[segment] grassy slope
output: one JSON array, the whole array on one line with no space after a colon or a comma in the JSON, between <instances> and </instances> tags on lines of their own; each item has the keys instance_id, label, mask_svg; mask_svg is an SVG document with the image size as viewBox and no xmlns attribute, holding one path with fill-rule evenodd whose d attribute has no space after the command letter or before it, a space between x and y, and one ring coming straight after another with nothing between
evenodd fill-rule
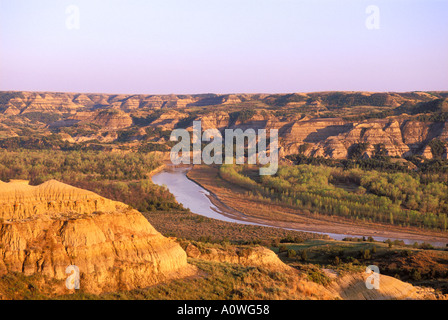
<instances>
[{"instance_id":1,"label":"grassy slope","mask_svg":"<svg viewBox=\"0 0 448 320\"><path fill-rule=\"evenodd\" d=\"M440 250L425 250L395 245L390 248L384 243L338 241L317 239L300 243L284 244L272 248L285 263L299 270L299 272L280 272L260 267L241 266L237 264L221 263L189 258L190 263L198 267L200 271L198 276L168 282L148 288L95 295L82 292L82 280L80 292L70 293L63 289L55 295L54 286L63 287L63 282L52 281L40 275L27 277L22 274L13 273L0 277L0 299L137 299L141 300L152 299L178 299L182 300L197 299L230 299L234 300L245 299L251 300L264 299L321 299L325 297L324 293L315 286L305 285L310 281L326 286L332 281L322 269L327 268L343 274L363 271L367 265L378 264L381 273L398 277L415 285L435 287L441 293L448 293L448 252ZM202 243L203 248L211 247L229 248L229 245L212 244ZM299 254L295 257L288 257L284 247L295 250ZM366 249L371 250L371 257L366 259L361 257L361 251ZM416 269L420 273L421 279L413 279L412 275ZM303 259L300 254L303 250L307 250L307 259ZM335 256L340 256L340 263L335 263ZM372 247L376 247L376 253L372 253ZM431 270L437 270L437 274L433 275Z\"/></svg>"},{"instance_id":2,"label":"grassy slope","mask_svg":"<svg viewBox=\"0 0 448 320\"><path fill-rule=\"evenodd\" d=\"M172 281L154 286L149 288L96 295L86 293L82 291L82 279L81 283L81 290L67 295L67 289L63 295L54 295L52 285L56 285L42 276L25 277L21 274L9 274L0 278L0 299L91 299L124 300L128 299L149 300L196 300L200 299L213 300L239 300L243 299L256 300L261 299L265 300L280 299L309 299L318 293L303 284L304 277L295 272L277 272L269 269L246 266L241 266L237 264L221 263L190 259L190 263L198 267L201 272L201 276ZM322 298L320 295L314 298ZM59 286L64 285L60 282Z\"/></svg>"}]
</instances>

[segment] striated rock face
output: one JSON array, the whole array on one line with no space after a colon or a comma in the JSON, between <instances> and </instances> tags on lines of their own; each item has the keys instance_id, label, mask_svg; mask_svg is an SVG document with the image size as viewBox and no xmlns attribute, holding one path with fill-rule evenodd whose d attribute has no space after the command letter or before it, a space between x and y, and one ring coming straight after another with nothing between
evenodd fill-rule
<instances>
[{"instance_id":1,"label":"striated rock face","mask_svg":"<svg viewBox=\"0 0 448 320\"><path fill-rule=\"evenodd\" d=\"M113 110L105 110L98 112L80 112L68 120L75 120L80 121L77 123L92 123L104 128L111 129L119 129L128 127L132 125L132 118L127 113L117 110L111 109Z\"/></svg>"},{"instance_id":2,"label":"striated rock face","mask_svg":"<svg viewBox=\"0 0 448 320\"><path fill-rule=\"evenodd\" d=\"M0 228L0 274L11 272L21 272L27 275L39 273L58 280L64 280L69 276L65 273L67 266L76 265L80 270L82 290L93 293L146 287L169 279L195 274L195 269L187 264L187 255L175 241L164 237L154 229L140 213L121 203L105 199L91 192L73 187L52 180L39 186L30 186L21 180L0 184L0 210L2 217Z\"/></svg>"},{"instance_id":3,"label":"striated rock face","mask_svg":"<svg viewBox=\"0 0 448 320\"><path fill-rule=\"evenodd\" d=\"M354 145L362 143L368 143L369 147L366 155L371 156L374 150L374 145L382 145L389 156L399 156L401 157L409 155L411 150L409 146L404 143L399 123L394 120L379 120L365 121L361 123L349 123L332 119L319 119L319 121L314 121L310 120L294 124L288 132L285 138L286 139L285 154L297 153L299 148L304 143L308 143L312 145L304 152L308 156L318 156L339 159L346 158L349 154L349 149Z\"/></svg>"},{"instance_id":4,"label":"striated rock face","mask_svg":"<svg viewBox=\"0 0 448 320\"><path fill-rule=\"evenodd\" d=\"M186 248L186 252L188 257L205 260L219 262L224 262L242 265L243 266L255 266L272 268L278 271L287 270L292 269L282 262L274 252L264 247L249 247L241 248L233 247L226 250L215 248L209 248L204 252L194 245L190 243Z\"/></svg>"},{"instance_id":5,"label":"striated rock face","mask_svg":"<svg viewBox=\"0 0 448 320\"><path fill-rule=\"evenodd\" d=\"M164 113L157 119L150 124L152 125L150 126L159 128L163 130L172 130L175 128L179 121L187 117L188 117L188 115L184 113L179 112L175 110L171 110L165 113Z\"/></svg>"},{"instance_id":6,"label":"striated rock face","mask_svg":"<svg viewBox=\"0 0 448 320\"><path fill-rule=\"evenodd\" d=\"M119 111L113 112L105 111L101 111L93 117L92 122L106 128L113 129L117 129L124 128L128 127L132 125L132 118L127 114L123 112Z\"/></svg>"},{"instance_id":7,"label":"striated rock face","mask_svg":"<svg viewBox=\"0 0 448 320\"><path fill-rule=\"evenodd\" d=\"M266 111L267 110L257 111L248 120L232 122L228 113L223 111L200 115L193 120L201 121L202 130L212 129L216 128L222 132L226 129L264 129L268 130L275 129L279 130L280 146L280 156L285 156L302 152L307 156L341 159L349 157L351 147L363 143L369 144L364 157L371 157L374 153L377 146L381 145L387 155L403 157L421 153L431 140L436 138L448 141L448 125L444 123L423 123L415 121L404 121L400 122L394 119L388 119L366 120L362 122L351 122L338 118L327 118L311 119L306 117L281 119ZM179 119L187 118L185 114L172 110L161 115L159 119L155 120L151 125L165 130L174 128ZM308 145L305 151L300 151L302 145Z\"/></svg>"},{"instance_id":8,"label":"striated rock face","mask_svg":"<svg viewBox=\"0 0 448 320\"><path fill-rule=\"evenodd\" d=\"M351 124L346 122L341 119L309 119L305 118L296 122L290 127L286 131L284 135L284 155L293 154L298 153L299 148L302 144L307 143L315 145L313 148L307 151L307 155L330 157L340 157L342 158L347 156L347 149L335 137L348 131L352 128Z\"/></svg>"},{"instance_id":9,"label":"striated rock face","mask_svg":"<svg viewBox=\"0 0 448 320\"><path fill-rule=\"evenodd\" d=\"M331 136L335 136L343 133L348 131L352 127L351 124L346 122L341 119L312 119L310 120L305 118L296 122L286 131L285 136L285 141L290 141L296 143L315 143L326 139Z\"/></svg>"},{"instance_id":10,"label":"striated rock face","mask_svg":"<svg viewBox=\"0 0 448 320\"><path fill-rule=\"evenodd\" d=\"M202 130L215 129L217 129L221 131L228 127L229 127L230 122L230 118L227 112L216 112L216 113L199 116L197 120L201 121Z\"/></svg>"},{"instance_id":11,"label":"striated rock face","mask_svg":"<svg viewBox=\"0 0 448 320\"><path fill-rule=\"evenodd\" d=\"M222 104L233 104L240 103L243 101L236 95L228 95L224 97L222 101Z\"/></svg>"},{"instance_id":12,"label":"striated rock face","mask_svg":"<svg viewBox=\"0 0 448 320\"><path fill-rule=\"evenodd\" d=\"M36 93L24 93L22 97L16 97L10 100L9 103L17 108L20 112L24 114L32 112L47 112L54 113L69 112L73 110L78 110L83 109L85 105L76 103L80 101L74 100L73 95L69 94Z\"/></svg>"},{"instance_id":13,"label":"striated rock face","mask_svg":"<svg viewBox=\"0 0 448 320\"><path fill-rule=\"evenodd\" d=\"M111 212L117 210L126 208L126 205L118 202L103 198L92 192L67 185L54 180L48 181L38 186L29 186L28 181L14 180L9 183L0 181L0 218L7 220L14 220L31 218L35 219L42 216L58 218L64 212L83 214L91 214L97 211L104 211Z\"/></svg>"},{"instance_id":14,"label":"striated rock face","mask_svg":"<svg viewBox=\"0 0 448 320\"><path fill-rule=\"evenodd\" d=\"M381 144L383 145L388 155L393 156L405 156L409 149L407 145L403 143L399 123L396 121L378 121L372 122L366 122L359 124L354 124L354 127L349 132L338 137L348 149L352 145L360 143L369 143L370 146Z\"/></svg>"},{"instance_id":15,"label":"striated rock face","mask_svg":"<svg viewBox=\"0 0 448 320\"><path fill-rule=\"evenodd\" d=\"M446 299L446 298L435 293L434 289L424 289L419 287L415 287L410 284L389 276L383 275L379 275L379 289L367 289L366 285L366 281L369 275L366 273L356 273L338 277L332 274L328 274L332 278L336 277L329 287L329 291L335 294L339 294L342 299L347 300L421 300Z\"/></svg>"},{"instance_id":16,"label":"striated rock face","mask_svg":"<svg viewBox=\"0 0 448 320\"><path fill-rule=\"evenodd\" d=\"M427 159L432 159L433 157L432 151L430 146L428 144L423 150L422 155L421 153L422 157L423 157Z\"/></svg>"},{"instance_id":17,"label":"striated rock face","mask_svg":"<svg viewBox=\"0 0 448 320\"><path fill-rule=\"evenodd\" d=\"M13 115L17 115L20 114L20 110L16 107L13 105L8 105L5 110L4 113L4 115L9 116Z\"/></svg>"},{"instance_id":18,"label":"striated rock face","mask_svg":"<svg viewBox=\"0 0 448 320\"><path fill-rule=\"evenodd\" d=\"M223 95L215 94L172 95L122 95L100 94L61 93L49 92L0 92L0 110L4 111L10 106L16 107L21 113L34 112L43 112L47 111L64 113L74 110L86 109L93 110L102 107L117 107L125 111L140 108L179 108L195 106L235 105L244 102L251 102L280 107L302 106L306 105L312 108L319 108L324 111L335 106L379 106L395 108L405 103L414 104L436 100L446 96L440 93L430 95L416 92L399 94L395 93L347 92L326 92L282 94L273 95L261 94L227 94ZM441 105L439 110L447 110L447 104L446 100Z\"/></svg>"},{"instance_id":19,"label":"striated rock face","mask_svg":"<svg viewBox=\"0 0 448 320\"><path fill-rule=\"evenodd\" d=\"M124 110L128 111L136 109L138 109L140 105L140 99L139 99L136 97L132 97L125 100L125 101L121 103L120 107Z\"/></svg>"},{"instance_id":20,"label":"striated rock face","mask_svg":"<svg viewBox=\"0 0 448 320\"><path fill-rule=\"evenodd\" d=\"M117 131L125 129L133 130L132 125L155 127L162 130L172 130L179 126L190 126L186 121L201 120L203 130L215 128L222 132L226 129L278 129L280 140L280 157L301 153L306 155L340 159L348 157L352 149L363 142L369 144L363 157L371 157L379 146L390 156L404 157L414 155L431 156L426 147L434 139L448 141L448 123L439 113L448 112L447 92L434 92L430 94L423 92L392 93L354 92L329 92L278 94L273 95L257 94L129 95L94 94L36 92L0 92L0 117L5 120L0 125L0 137L20 136L22 127L29 127L46 134L62 131L70 132L71 138L64 136L64 140L79 143L95 140L105 143L114 142L118 137ZM387 112L395 115L383 119L354 120L370 114L367 110ZM442 120L433 122L416 120L422 115L433 115ZM64 127L80 127L73 130L60 130ZM147 124L135 119L148 119ZM358 109L361 113L359 117L355 117ZM325 114L334 118L322 118Z\"/></svg>"}]
</instances>

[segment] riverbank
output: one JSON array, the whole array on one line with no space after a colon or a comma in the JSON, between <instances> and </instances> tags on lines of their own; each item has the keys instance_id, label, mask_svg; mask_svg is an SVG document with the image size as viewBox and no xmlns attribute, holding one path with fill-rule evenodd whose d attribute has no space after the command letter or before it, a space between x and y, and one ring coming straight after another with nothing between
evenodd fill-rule
<instances>
[{"instance_id":1,"label":"riverbank","mask_svg":"<svg viewBox=\"0 0 448 320\"><path fill-rule=\"evenodd\" d=\"M240 187L232 185L219 177L217 168L212 166L197 165L187 172L187 177L199 185L210 193L209 198L212 203L222 211L228 213L235 219L246 222L250 222L280 228L328 234L338 240L345 237L364 236L371 236L378 240L392 239L403 240L408 244L416 242L424 242L443 247L448 243L448 237L446 233L410 228L358 221L322 215L308 214L286 206L276 205L267 205L259 201L247 198L245 190Z\"/></svg>"},{"instance_id":2,"label":"riverbank","mask_svg":"<svg viewBox=\"0 0 448 320\"><path fill-rule=\"evenodd\" d=\"M148 178L150 178L150 179L155 175L159 173L165 169L166 169L166 164L164 163L162 164L158 167L155 169L151 171L147 174Z\"/></svg>"}]
</instances>

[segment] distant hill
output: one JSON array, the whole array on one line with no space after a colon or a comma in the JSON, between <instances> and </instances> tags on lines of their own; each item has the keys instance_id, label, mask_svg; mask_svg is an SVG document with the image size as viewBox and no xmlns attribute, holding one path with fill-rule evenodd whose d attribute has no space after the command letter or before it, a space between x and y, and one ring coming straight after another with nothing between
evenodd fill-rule
<instances>
[{"instance_id":1,"label":"distant hill","mask_svg":"<svg viewBox=\"0 0 448 320\"><path fill-rule=\"evenodd\" d=\"M171 95L126 95L87 93L17 92L0 92L0 148L7 149L22 148L110 150L116 148L138 151L166 151L169 146L169 133L175 128L189 128L194 120L202 120L203 129L214 128L221 130L229 128L279 129L282 156L302 153L307 156L342 159L350 157L358 146L363 146L362 157L372 157L379 148L385 155L399 157L418 155L428 158L433 157L430 141L439 140L437 157L445 157L448 138L448 92L328 92L273 94L215 94Z\"/></svg>"}]
</instances>

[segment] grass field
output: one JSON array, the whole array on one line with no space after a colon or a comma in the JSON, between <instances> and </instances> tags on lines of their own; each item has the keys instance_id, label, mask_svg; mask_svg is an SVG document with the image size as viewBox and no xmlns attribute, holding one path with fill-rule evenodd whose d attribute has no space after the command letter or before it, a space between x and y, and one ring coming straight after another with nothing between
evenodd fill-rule
<instances>
[{"instance_id":1,"label":"grass field","mask_svg":"<svg viewBox=\"0 0 448 320\"><path fill-rule=\"evenodd\" d=\"M293 231L277 228L248 225L227 222L209 218L183 211L156 211L152 212L143 213L144 215L155 228L165 236L173 236L182 239L193 240L207 242L219 242L226 241L234 243L247 243L262 244L269 247L274 242L286 241L293 242L300 242L311 239L328 239L328 236L313 233Z\"/></svg>"}]
</instances>

